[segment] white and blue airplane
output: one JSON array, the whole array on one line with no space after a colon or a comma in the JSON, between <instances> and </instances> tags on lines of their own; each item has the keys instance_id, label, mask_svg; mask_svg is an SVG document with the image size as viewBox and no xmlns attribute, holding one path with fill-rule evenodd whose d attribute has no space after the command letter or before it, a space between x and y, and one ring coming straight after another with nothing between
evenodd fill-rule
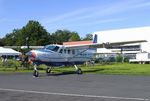
<instances>
[{"instance_id":1,"label":"white and blue airplane","mask_svg":"<svg viewBox=\"0 0 150 101\"><path fill-rule=\"evenodd\" d=\"M138 43L143 42L147 42L144 40L128 41L124 42L104 43L95 43L95 39L93 42L94 43L89 44L79 45L67 45L69 46L53 44L54 45L46 45L43 49L33 50L32 50L26 54L30 57L30 58L32 62L34 65L34 69L33 76L38 77L39 75L38 69L37 69L40 64L44 64L47 65L46 72L47 74L51 73L51 70L53 66L61 66L70 65L74 65L74 66L76 70L77 74L82 74L82 70L76 66L79 64L82 64L86 62L87 61L91 60L93 57L94 53L86 50L100 48L108 48L114 46L122 45L127 44Z\"/></svg>"}]
</instances>

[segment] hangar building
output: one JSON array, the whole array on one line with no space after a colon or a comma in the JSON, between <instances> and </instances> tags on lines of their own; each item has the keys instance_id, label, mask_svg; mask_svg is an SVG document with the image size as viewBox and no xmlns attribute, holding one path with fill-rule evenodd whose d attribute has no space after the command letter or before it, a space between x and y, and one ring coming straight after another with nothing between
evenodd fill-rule
<instances>
[{"instance_id":1,"label":"hangar building","mask_svg":"<svg viewBox=\"0 0 150 101\"><path fill-rule=\"evenodd\" d=\"M97 53L100 54L112 54L110 55L122 52L123 54L127 54L134 55L137 53L142 52L150 52L150 26L146 26L144 27L129 28L121 29L110 30L102 31L98 31L93 33L93 36L97 35L97 43L101 43L114 42L131 41L143 40L147 40L147 42L142 43L138 43L125 45L118 47L113 48L115 49L107 49L103 48L101 49L97 49Z\"/></svg>"}]
</instances>

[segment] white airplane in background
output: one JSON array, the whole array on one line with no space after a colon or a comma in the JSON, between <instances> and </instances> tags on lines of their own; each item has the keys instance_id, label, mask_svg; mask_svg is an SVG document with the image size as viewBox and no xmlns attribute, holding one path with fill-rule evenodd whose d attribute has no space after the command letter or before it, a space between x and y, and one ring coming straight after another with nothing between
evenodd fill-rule
<instances>
[{"instance_id":1,"label":"white airplane in background","mask_svg":"<svg viewBox=\"0 0 150 101\"><path fill-rule=\"evenodd\" d=\"M68 46L62 45L46 45L43 49L33 50L32 50L29 52L27 54L33 63L34 65L34 69L33 76L38 77L39 75L38 69L37 69L40 64L44 64L47 65L46 72L47 74L51 73L52 66L59 66L70 65L74 65L75 68L77 72L77 74L82 74L82 70L76 66L79 64L83 64L83 63L92 59L94 54L86 50L89 50L87 49L100 48L108 48L112 46L116 46L120 45L129 44L135 43L146 42L146 40L137 40L135 41L120 42L110 43L94 43L94 40L92 44L78 45L72 45Z\"/></svg>"}]
</instances>

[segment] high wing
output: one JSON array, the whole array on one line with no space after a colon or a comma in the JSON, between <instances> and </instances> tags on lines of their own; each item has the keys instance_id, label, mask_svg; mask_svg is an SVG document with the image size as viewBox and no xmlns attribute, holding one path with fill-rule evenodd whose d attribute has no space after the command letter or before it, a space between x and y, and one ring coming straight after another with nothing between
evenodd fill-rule
<instances>
[{"instance_id":1,"label":"high wing","mask_svg":"<svg viewBox=\"0 0 150 101\"><path fill-rule=\"evenodd\" d=\"M78 49L76 48L80 49L84 49L97 48L110 48L116 46L118 46L128 44L139 43L148 42L145 40L137 40L133 41L127 41L117 42L113 42L99 43L95 43L80 45L66 45L65 47L69 49Z\"/></svg>"}]
</instances>

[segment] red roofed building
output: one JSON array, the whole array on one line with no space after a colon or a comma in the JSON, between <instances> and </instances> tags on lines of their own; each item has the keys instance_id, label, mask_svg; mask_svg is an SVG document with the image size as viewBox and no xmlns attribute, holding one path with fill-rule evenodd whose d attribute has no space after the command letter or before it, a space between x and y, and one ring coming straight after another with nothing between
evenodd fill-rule
<instances>
[{"instance_id":1,"label":"red roofed building","mask_svg":"<svg viewBox=\"0 0 150 101\"><path fill-rule=\"evenodd\" d=\"M93 43L92 40L87 40L89 41L79 41L67 42L63 42L63 45L78 45L91 44Z\"/></svg>"}]
</instances>

